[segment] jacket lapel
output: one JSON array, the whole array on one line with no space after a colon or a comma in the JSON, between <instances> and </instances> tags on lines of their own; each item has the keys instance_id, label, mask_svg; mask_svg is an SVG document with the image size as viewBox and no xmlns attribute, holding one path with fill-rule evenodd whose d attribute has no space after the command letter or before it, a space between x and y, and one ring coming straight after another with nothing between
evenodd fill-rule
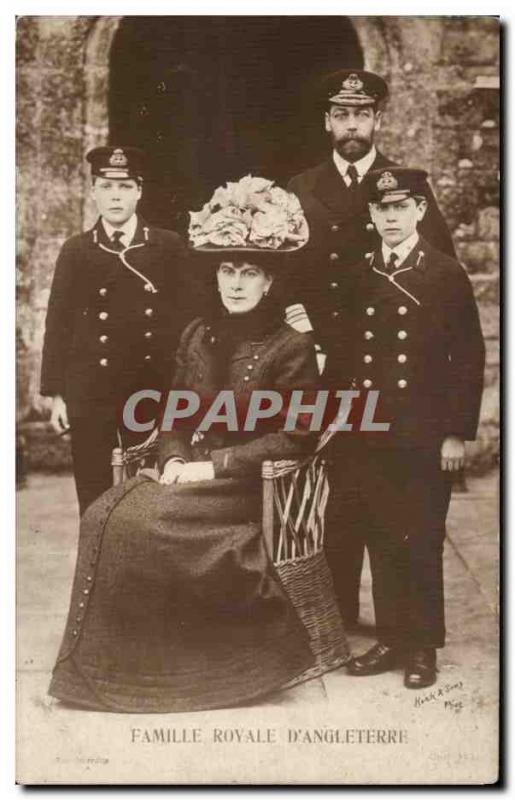
<instances>
[{"instance_id":1,"label":"jacket lapel","mask_svg":"<svg viewBox=\"0 0 515 800\"><path fill-rule=\"evenodd\" d=\"M339 217L346 215L353 198L353 191L348 189L342 177L336 168L333 161L331 160L325 163L312 192L315 196L330 212L332 216Z\"/></svg>"},{"instance_id":2,"label":"jacket lapel","mask_svg":"<svg viewBox=\"0 0 515 800\"><path fill-rule=\"evenodd\" d=\"M376 150L376 156L371 166L369 171L384 168L391 166L396 166L396 163L389 159L380 152Z\"/></svg>"},{"instance_id":3,"label":"jacket lapel","mask_svg":"<svg viewBox=\"0 0 515 800\"><path fill-rule=\"evenodd\" d=\"M154 236L152 230L143 218L138 215L136 232L130 246L145 244L152 244L154 241Z\"/></svg>"},{"instance_id":4,"label":"jacket lapel","mask_svg":"<svg viewBox=\"0 0 515 800\"><path fill-rule=\"evenodd\" d=\"M331 158L324 163L313 190L313 194L329 211L332 217L336 219L347 219L360 214L366 209L367 201L362 181L355 189L348 188ZM370 169L378 169L395 164L378 151Z\"/></svg>"},{"instance_id":5,"label":"jacket lapel","mask_svg":"<svg viewBox=\"0 0 515 800\"><path fill-rule=\"evenodd\" d=\"M96 222L94 226L90 229L88 239L88 246L95 248L99 248L98 247L100 243L105 247L110 247L111 243L108 238L103 224L101 218L99 217Z\"/></svg>"},{"instance_id":6,"label":"jacket lapel","mask_svg":"<svg viewBox=\"0 0 515 800\"><path fill-rule=\"evenodd\" d=\"M112 252L112 244L105 231L100 217L90 232L91 235L88 240L88 245L94 252L94 258L92 262L92 267L97 273L102 282L114 283L122 274L130 272L121 262L116 252ZM160 262L155 264L143 255L151 243L152 236L151 231L146 222L138 216L137 226L134 237L126 253L125 257L131 265L151 281L161 276L164 265ZM134 275L134 280L142 280L144 279Z\"/></svg>"},{"instance_id":7,"label":"jacket lapel","mask_svg":"<svg viewBox=\"0 0 515 800\"><path fill-rule=\"evenodd\" d=\"M419 305L423 305L425 280L427 243L420 237L418 242L405 260L395 272L388 274L385 268L381 246L374 253L370 265L378 281L385 284L390 284L393 289Z\"/></svg>"}]
</instances>

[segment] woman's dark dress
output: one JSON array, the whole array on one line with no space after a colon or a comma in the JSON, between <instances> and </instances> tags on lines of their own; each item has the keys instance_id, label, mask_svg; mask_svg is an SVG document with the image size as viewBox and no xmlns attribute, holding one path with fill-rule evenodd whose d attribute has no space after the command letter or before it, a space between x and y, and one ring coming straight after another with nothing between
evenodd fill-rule
<instances>
[{"instance_id":1,"label":"woman's dark dress","mask_svg":"<svg viewBox=\"0 0 515 800\"><path fill-rule=\"evenodd\" d=\"M215 480L165 487L148 477L136 477L102 495L83 515L69 617L49 690L50 695L81 706L103 710L135 712L184 711L223 707L245 702L277 689L312 665L313 661L306 632L278 579L262 540L260 467L263 460L307 455L312 446L312 437L304 432L229 433L209 431L202 440L191 446L191 430L161 434L159 462L178 455L189 461L213 459ZM195 320L184 332L178 354L175 387L192 389L204 396L215 395L217 386L233 389L242 402L255 389L313 389L318 382L315 352L311 338L284 325L271 330L257 326L229 348L225 376L221 376L216 344L224 343L203 320Z\"/></svg>"}]
</instances>

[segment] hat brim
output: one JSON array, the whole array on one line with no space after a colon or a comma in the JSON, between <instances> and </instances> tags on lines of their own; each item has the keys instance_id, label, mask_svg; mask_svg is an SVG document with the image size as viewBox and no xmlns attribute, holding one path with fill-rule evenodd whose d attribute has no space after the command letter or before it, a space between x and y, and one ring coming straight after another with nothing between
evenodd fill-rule
<instances>
[{"instance_id":1,"label":"hat brim","mask_svg":"<svg viewBox=\"0 0 515 800\"><path fill-rule=\"evenodd\" d=\"M401 190L388 192L380 196L376 196L371 198L370 202L381 204L387 204L400 202L411 197L416 199L417 197L426 198L426 194L423 190L415 191L411 189L406 190Z\"/></svg>"},{"instance_id":2,"label":"hat brim","mask_svg":"<svg viewBox=\"0 0 515 800\"><path fill-rule=\"evenodd\" d=\"M92 177L98 177L110 180L143 180L142 173L124 169L106 168L100 168L92 171Z\"/></svg>"},{"instance_id":3,"label":"hat brim","mask_svg":"<svg viewBox=\"0 0 515 800\"><path fill-rule=\"evenodd\" d=\"M189 251L193 254L202 258L211 263L216 259L222 258L227 259L234 257L242 258L247 257L270 264L270 263L279 264L283 262L287 256L291 256L300 251L305 247L305 243L301 245L295 245L283 247L276 249L268 249L256 247L226 247L211 245L206 245L196 248L190 246Z\"/></svg>"},{"instance_id":4,"label":"hat brim","mask_svg":"<svg viewBox=\"0 0 515 800\"><path fill-rule=\"evenodd\" d=\"M375 97L364 95L350 95L338 94L328 98L327 102L329 105L344 106L357 106L361 107L366 106L375 106L379 101Z\"/></svg>"},{"instance_id":5,"label":"hat brim","mask_svg":"<svg viewBox=\"0 0 515 800\"><path fill-rule=\"evenodd\" d=\"M371 202L374 202L380 204L385 204L399 202L413 196L413 194L410 189L403 190L399 189L399 190L388 191L380 195L376 195L371 198Z\"/></svg>"}]
</instances>

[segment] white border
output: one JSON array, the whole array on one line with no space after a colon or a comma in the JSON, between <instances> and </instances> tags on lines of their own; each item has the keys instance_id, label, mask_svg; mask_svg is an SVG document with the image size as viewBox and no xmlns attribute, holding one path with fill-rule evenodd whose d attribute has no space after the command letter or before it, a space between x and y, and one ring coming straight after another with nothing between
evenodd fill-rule
<instances>
[{"instance_id":1,"label":"white border","mask_svg":"<svg viewBox=\"0 0 515 800\"><path fill-rule=\"evenodd\" d=\"M14 278L15 250L15 200L14 196L15 166L14 134L15 118L14 63L15 15L70 15L73 6L64 2L49 2L44 6L35 0L14 3L7 0L0 10L0 48L1 58L0 81L2 140L0 151L0 239L2 243L0 273L0 302L2 333L0 341L2 387L0 392L2 444L0 460L2 497L2 529L0 535L0 573L1 665L0 682L1 692L0 785L2 798L17 796L22 789L14 785L14 612L14 531L15 527L14 456L15 387L14 382L15 349ZM473 0L454 2L435 0L424 6L410 2L363 2L353 5L336 0L318 0L316 7L293 0L262 0L251 7L252 11L272 15L340 15L426 15L429 7L432 16L461 15L499 15L505 26L505 114L504 121L506 161L505 187L513 183L513 160L508 157L511 143L509 111L513 101L514 77L508 50L514 12L506 0L495 4ZM84 2L73 8L73 12L88 15L109 15L114 14L149 15L214 14L247 14L250 5L232 0L190 0L186 3L161 2L147 3L119 0L110 3ZM515 482L511 476L506 480L505 539L505 583L513 573L514 547L508 548L511 514L508 500L514 496ZM510 313L515 307L513 300L513 280L507 281L511 267L509 253L506 246L504 315L508 326L504 352L509 352L513 343L513 326L508 324ZM506 423L505 462L514 442L508 424L509 408L507 398L512 396L512 377L505 374L506 406ZM509 191L505 188L505 241L509 245L509 232L515 230L515 214L509 203ZM514 632L512 592L505 610L505 635L510 643ZM515 738L511 731L505 756L506 772L509 781L509 765L515 763ZM48 789L44 797L63 797L74 790ZM344 789L346 796L363 797L373 792ZM149 797L151 789L130 790L132 796ZM303 797L320 797L323 790L302 791ZM177 797L187 797L192 791L169 789ZM86 790L82 792L105 796L110 789ZM506 706L507 726L512 720L510 701ZM512 665L507 641L505 647L506 663ZM439 790L439 796L452 796L450 791ZM231 792L231 796L245 794L242 789ZM264 789L252 794L259 796L266 794ZM398 789L384 790L392 796ZM289 794L297 790L291 789L280 792ZM460 794L474 791L463 789Z\"/></svg>"}]
</instances>

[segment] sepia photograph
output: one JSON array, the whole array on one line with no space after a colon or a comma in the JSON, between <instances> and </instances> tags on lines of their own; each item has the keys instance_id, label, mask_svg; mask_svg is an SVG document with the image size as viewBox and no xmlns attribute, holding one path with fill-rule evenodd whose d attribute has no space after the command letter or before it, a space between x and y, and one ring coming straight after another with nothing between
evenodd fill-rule
<instances>
[{"instance_id":1,"label":"sepia photograph","mask_svg":"<svg viewBox=\"0 0 515 800\"><path fill-rule=\"evenodd\" d=\"M496 784L500 776L500 533L501 39L503 22L500 16L130 15L15 15L16 95L16 782L21 785L472 786Z\"/></svg>"}]
</instances>

